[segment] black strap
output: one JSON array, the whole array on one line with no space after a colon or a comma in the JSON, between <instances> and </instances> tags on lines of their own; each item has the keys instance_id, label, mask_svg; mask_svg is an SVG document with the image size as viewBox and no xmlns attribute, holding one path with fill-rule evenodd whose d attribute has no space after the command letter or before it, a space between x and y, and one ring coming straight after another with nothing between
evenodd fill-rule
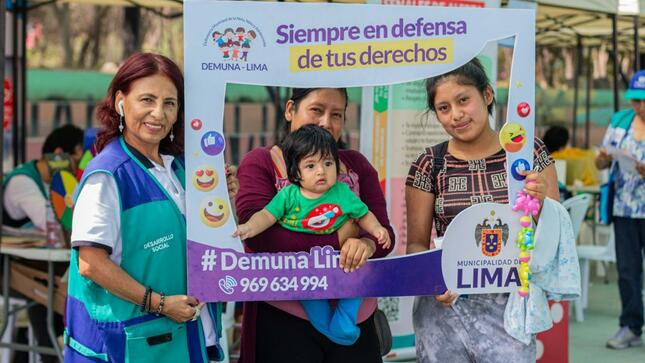
<instances>
[{"instance_id":1,"label":"black strap","mask_svg":"<svg viewBox=\"0 0 645 363\"><path fill-rule=\"evenodd\" d=\"M438 174L444 166L445 160L445 156L447 152L448 146L448 141L432 146L433 154L433 162L431 174L434 186L435 186L435 193L437 190L437 180Z\"/></svg>"}]
</instances>

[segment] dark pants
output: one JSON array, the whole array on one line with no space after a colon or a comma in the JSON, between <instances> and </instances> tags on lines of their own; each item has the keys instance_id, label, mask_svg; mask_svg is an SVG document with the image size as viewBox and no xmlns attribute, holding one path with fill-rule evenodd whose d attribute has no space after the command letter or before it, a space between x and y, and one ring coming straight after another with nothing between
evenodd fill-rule
<instances>
[{"instance_id":1,"label":"dark pants","mask_svg":"<svg viewBox=\"0 0 645 363\"><path fill-rule=\"evenodd\" d=\"M286 362L329 363L367 363L382 362L378 338L376 332L373 316L358 325L361 331L359 339L352 346L345 346L334 343L313 327L309 321L301 319L276 308L261 301L258 305L256 328L256 363Z\"/></svg>"},{"instance_id":2,"label":"dark pants","mask_svg":"<svg viewBox=\"0 0 645 363\"><path fill-rule=\"evenodd\" d=\"M622 306L622 311L620 317L620 327L627 326L636 334L640 336L642 332L642 327L644 323L643 313L643 300L642 296L643 282L643 250L645 247L645 219L639 219L618 217L614 217L614 225L616 248L616 253L620 295Z\"/></svg>"},{"instance_id":3,"label":"dark pants","mask_svg":"<svg viewBox=\"0 0 645 363\"><path fill-rule=\"evenodd\" d=\"M52 343L49 337L49 334L47 330L47 309L44 305L36 304L28 309L28 317L32 328L34 332L34 335L38 345L42 346L53 347ZM62 334L64 330L63 320L61 315L54 313L53 317L54 319L54 330L57 336ZM42 363L52 363L59 362L58 358L55 355L41 354Z\"/></svg>"}]
</instances>

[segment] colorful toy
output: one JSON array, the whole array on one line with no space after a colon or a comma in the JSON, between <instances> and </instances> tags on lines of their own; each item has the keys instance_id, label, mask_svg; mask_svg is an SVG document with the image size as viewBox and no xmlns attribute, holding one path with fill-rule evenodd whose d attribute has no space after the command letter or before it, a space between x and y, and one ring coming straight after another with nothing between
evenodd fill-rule
<instances>
[{"instance_id":1,"label":"colorful toy","mask_svg":"<svg viewBox=\"0 0 645 363\"><path fill-rule=\"evenodd\" d=\"M56 171L52 176L50 194L52 208L57 219L65 231L71 231L72 223L72 216L73 194L78 183L76 178L70 171L64 170Z\"/></svg>"},{"instance_id":2,"label":"colorful toy","mask_svg":"<svg viewBox=\"0 0 645 363\"><path fill-rule=\"evenodd\" d=\"M518 271L521 285L518 290L519 295L524 298L529 295L529 285L532 275L528 264L531 258L530 251L534 249L534 229L531 227L532 223L531 217L538 214L540 207L540 200L522 192L518 192L517 198L513 207L513 211L522 211L524 215L520 219L521 228L516 238L516 242L521 251L519 255L520 266Z\"/></svg>"},{"instance_id":3,"label":"colorful toy","mask_svg":"<svg viewBox=\"0 0 645 363\"><path fill-rule=\"evenodd\" d=\"M84 142L83 148L84 152L79 162L76 172L76 177L79 182L82 178L83 172L87 167L90 161L97 155L97 151L95 145L97 130L96 128L87 128L84 133Z\"/></svg>"},{"instance_id":4,"label":"colorful toy","mask_svg":"<svg viewBox=\"0 0 645 363\"><path fill-rule=\"evenodd\" d=\"M522 211L527 216L533 215L537 215L539 211L540 207L540 203L538 199L531 196L521 191L519 191L515 203L513 207L513 211Z\"/></svg>"}]
</instances>

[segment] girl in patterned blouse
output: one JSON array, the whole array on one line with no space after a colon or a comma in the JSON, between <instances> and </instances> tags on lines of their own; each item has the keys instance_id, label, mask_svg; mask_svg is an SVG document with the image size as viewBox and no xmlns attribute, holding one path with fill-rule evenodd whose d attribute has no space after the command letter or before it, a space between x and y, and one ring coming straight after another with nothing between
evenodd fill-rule
<instances>
[{"instance_id":1,"label":"girl in patterned blouse","mask_svg":"<svg viewBox=\"0 0 645 363\"><path fill-rule=\"evenodd\" d=\"M434 156L440 152L441 145L436 145L425 150L412 165L406 183L406 199L407 215L416 217L407 219L407 253L415 253L435 248L431 235L433 223L439 237L443 236L447 226L458 213L474 204L486 202L506 204L508 200L506 154L500 145L498 134L490 125L489 120L494 102L494 94L487 76L477 58L454 70L427 80L426 87L429 109L436 114L438 121L450 136L441 169L433 176ZM457 297L452 291L446 291L443 295L432 297L416 297L413 318L416 336L417 358L419 362L435 362L439 361L462 362L478 361L487 362L511 361L516 362L535 362L535 342L527 346L508 335L504 329L503 316L508 294L483 294ZM555 168L543 142L536 138L534 142L534 171L525 172L525 192L543 201L545 197L559 200Z\"/></svg>"}]
</instances>

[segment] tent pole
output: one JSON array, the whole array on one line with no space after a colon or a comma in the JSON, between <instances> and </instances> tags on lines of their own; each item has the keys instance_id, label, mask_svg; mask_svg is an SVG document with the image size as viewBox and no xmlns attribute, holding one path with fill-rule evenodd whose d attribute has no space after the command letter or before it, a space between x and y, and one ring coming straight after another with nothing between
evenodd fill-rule
<instances>
[{"instance_id":1,"label":"tent pole","mask_svg":"<svg viewBox=\"0 0 645 363\"><path fill-rule=\"evenodd\" d=\"M2 115L3 124L4 126L4 93L5 63L5 39L6 17L5 1L0 1L0 49L2 53L0 55L0 79L3 83L3 90L0 96L0 115ZM0 145L4 145L4 127L0 127ZM3 161L3 147L0 147L0 162ZM3 172L0 171L0 189L2 184L2 178ZM2 205L0 202L0 212ZM1 191L0 195L2 195Z\"/></svg>"},{"instance_id":2,"label":"tent pole","mask_svg":"<svg viewBox=\"0 0 645 363\"><path fill-rule=\"evenodd\" d=\"M17 82L18 78L17 73L18 69L17 62L18 57L17 53L18 41L18 30L17 21L18 23L19 0L12 0L11 12L12 20L11 27L12 25L12 52L11 56L12 60L11 67L12 68L11 77L13 89L13 114L11 127L13 159L13 167L20 165L19 158L19 146L20 142L19 138L18 107L18 90L19 90Z\"/></svg>"},{"instance_id":3,"label":"tent pole","mask_svg":"<svg viewBox=\"0 0 645 363\"><path fill-rule=\"evenodd\" d=\"M636 72L641 69L640 68L640 59L639 38L639 31L640 21L639 16L634 16L633 20L634 26L634 54L635 58L634 63L634 71Z\"/></svg>"},{"instance_id":4,"label":"tent pole","mask_svg":"<svg viewBox=\"0 0 645 363\"><path fill-rule=\"evenodd\" d=\"M590 45L588 48L588 57L586 71L586 76L587 80L586 84L585 107L585 132L584 147L589 149L589 139L590 117L591 89L593 81L592 76L593 61L592 56L592 48Z\"/></svg>"},{"instance_id":5,"label":"tent pole","mask_svg":"<svg viewBox=\"0 0 645 363\"><path fill-rule=\"evenodd\" d=\"M0 95L0 116L2 120L2 124L0 127L0 214L3 213L4 198L3 197L4 193L2 185L3 185L4 167L4 141L5 143L4 134L4 88L5 70L5 41L6 15L5 2L4 0L0 0L0 52L1 50L0 59L0 79L3 84L3 89ZM1 243L1 235L0 237L0 245Z\"/></svg>"},{"instance_id":6,"label":"tent pole","mask_svg":"<svg viewBox=\"0 0 645 363\"><path fill-rule=\"evenodd\" d=\"M20 26L21 29L19 39L19 57L20 71L19 75L20 79L20 100L18 113L20 122L20 165L26 162L27 121L26 112L27 99L26 84L27 53L26 48L27 23L28 11L28 1L24 0L21 4L21 14L22 14Z\"/></svg>"},{"instance_id":7,"label":"tent pole","mask_svg":"<svg viewBox=\"0 0 645 363\"><path fill-rule=\"evenodd\" d=\"M572 129L572 146L576 146L577 143L576 138L577 124L576 126L577 116L578 99L579 89L579 82L580 74L582 70L582 38L580 34L576 35L577 40L575 58L576 60L574 76L574 89L573 106Z\"/></svg>"},{"instance_id":8,"label":"tent pole","mask_svg":"<svg viewBox=\"0 0 645 363\"><path fill-rule=\"evenodd\" d=\"M613 100L614 112L618 112L619 108L618 82L618 56L617 33L617 17L616 13L611 15L612 25L612 48L613 52L612 59L613 68L612 72L613 86Z\"/></svg>"}]
</instances>

